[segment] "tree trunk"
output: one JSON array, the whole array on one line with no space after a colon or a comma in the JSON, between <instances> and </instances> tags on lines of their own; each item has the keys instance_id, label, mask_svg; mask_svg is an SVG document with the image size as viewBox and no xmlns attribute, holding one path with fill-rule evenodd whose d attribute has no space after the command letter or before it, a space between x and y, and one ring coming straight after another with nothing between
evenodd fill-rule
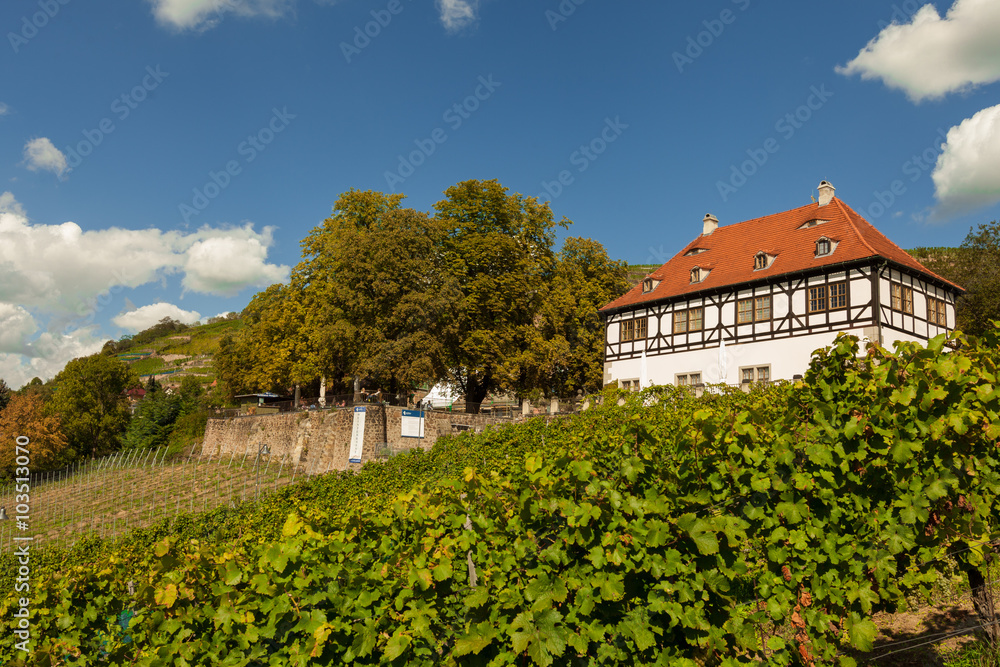
<instances>
[{"instance_id":1,"label":"tree trunk","mask_svg":"<svg viewBox=\"0 0 1000 667\"><path fill-rule=\"evenodd\" d=\"M1000 638L1000 619L997 615L992 591L979 569L971 566L963 566L969 581L973 605L983 627L983 631L995 644Z\"/></svg>"},{"instance_id":2,"label":"tree trunk","mask_svg":"<svg viewBox=\"0 0 1000 667\"><path fill-rule=\"evenodd\" d=\"M473 414L478 414L482 404L489 392L488 382L481 382L476 378L469 377L466 382L466 393L465 397L466 413Z\"/></svg>"}]
</instances>

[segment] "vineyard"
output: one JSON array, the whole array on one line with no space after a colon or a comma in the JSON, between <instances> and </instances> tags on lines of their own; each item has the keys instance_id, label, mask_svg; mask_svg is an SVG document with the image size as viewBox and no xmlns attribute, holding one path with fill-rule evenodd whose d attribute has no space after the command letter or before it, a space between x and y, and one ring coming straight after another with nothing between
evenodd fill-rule
<instances>
[{"instance_id":1,"label":"vineyard","mask_svg":"<svg viewBox=\"0 0 1000 667\"><path fill-rule=\"evenodd\" d=\"M133 450L81 463L65 470L33 475L31 479L33 506L38 509L31 514L29 534L34 537L36 548L66 548L85 536L111 539L126 534L133 528L149 526L162 520L222 506L234 506L293 481L303 471L294 469L285 458L271 457L249 449L214 460L200 457L166 461L167 449ZM0 522L0 554L14 552L14 529ZM14 482L0 484L0 506L12 510L16 504Z\"/></svg>"},{"instance_id":2,"label":"vineyard","mask_svg":"<svg viewBox=\"0 0 1000 667\"><path fill-rule=\"evenodd\" d=\"M174 516L116 540L91 537L34 564L31 655L0 645L3 665L579 665L855 665L854 655L871 649L877 630L873 616L930 593L946 568L967 576L983 629L998 627L982 591L999 522L1000 340L995 333L982 340L938 337L925 348L905 343L891 352L844 337L815 355L804 382L752 391L722 391L697 398L681 388L657 387L632 395L609 389L580 415L547 422L540 420L442 440L429 452L413 452L368 465L358 473L334 473L279 488L255 502ZM0 601L2 633L10 637L16 599ZM3 573L15 570L13 557L4 556Z\"/></svg>"}]
</instances>

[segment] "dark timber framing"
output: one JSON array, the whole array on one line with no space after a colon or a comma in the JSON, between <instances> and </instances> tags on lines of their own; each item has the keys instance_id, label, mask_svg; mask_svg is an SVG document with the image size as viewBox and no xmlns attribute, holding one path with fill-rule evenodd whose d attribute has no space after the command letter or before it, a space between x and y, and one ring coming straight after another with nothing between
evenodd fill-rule
<instances>
[{"instance_id":1,"label":"dark timber framing","mask_svg":"<svg viewBox=\"0 0 1000 667\"><path fill-rule=\"evenodd\" d=\"M878 257L816 268L812 270L697 292L605 311L605 362L639 358L644 348L648 357L716 347L725 339L727 345L806 336L814 334L875 326L881 343L883 327L912 336L929 338L947 329L927 322L926 309L916 307L917 294L942 300L948 304L949 321L954 322L955 288L937 279L891 261ZM808 287L820 284L828 285L842 282L847 284L847 307L808 313ZM656 333L638 341L608 343L610 329L623 318L646 317L657 320ZM880 281L901 283L914 289L914 313L906 314L891 310L891 303L883 303ZM750 297L771 296L771 319L738 325L738 301ZM673 312L703 307L703 330L673 334ZM858 291L851 288L864 280L870 283L870 297L857 304ZM777 296L787 301L788 310L780 316L776 315ZM801 304L796 303L796 295L801 295Z\"/></svg>"}]
</instances>

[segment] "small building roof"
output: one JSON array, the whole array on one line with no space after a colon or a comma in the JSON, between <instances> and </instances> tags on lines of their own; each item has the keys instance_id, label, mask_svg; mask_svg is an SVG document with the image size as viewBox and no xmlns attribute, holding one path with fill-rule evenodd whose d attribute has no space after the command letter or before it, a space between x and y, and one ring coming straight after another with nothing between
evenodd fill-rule
<instances>
[{"instance_id":1,"label":"small building roof","mask_svg":"<svg viewBox=\"0 0 1000 667\"><path fill-rule=\"evenodd\" d=\"M758 281L826 266L832 266L863 259L880 257L929 277L961 293L963 288L930 271L838 198L834 197L825 205L815 203L791 210L714 229L711 233L699 235L666 263L647 276L655 282L652 291L644 292L642 283L603 307L601 311L612 311L645 303ZM816 256L816 242L824 238L832 242L832 253ZM754 257L762 251L772 258L766 268L755 269ZM691 282L691 270L699 267L708 275L698 282Z\"/></svg>"}]
</instances>

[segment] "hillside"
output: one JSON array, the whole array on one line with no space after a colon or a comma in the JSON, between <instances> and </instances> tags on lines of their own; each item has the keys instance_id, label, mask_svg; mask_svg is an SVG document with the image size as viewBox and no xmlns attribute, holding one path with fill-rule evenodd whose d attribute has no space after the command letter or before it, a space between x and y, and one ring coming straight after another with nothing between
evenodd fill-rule
<instances>
[{"instance_id":1,"label":"hillside","mask_svg":"<svg viewBox=\"0 0 1000 667\"><path fill-rule=\"evenodd\" d=\"M660 267L662 265L644 264L627 265L628 275L629 284L635 285L639 284L644 278L652 272Z\"/></svg>"},{"instance_id":2,"label":"hillside","mask_svg":"<svg viewBox=\"0 0 1000 667\"><path fill-rule=\"evenodd\" d=\"M186 375L195 376L203 385L211 385L216 378L214 366L214 356L219 348L219 343L225 335L239 330L243 325L241 321L236 319L189 327L156 335L155 328L142 332L131 339L120 340L116 345L116 349L127 348L116 353L117 357L128 363L143 380L153 377L168 387L179 385L181 378Z\"/></svg>"}]
</instances>

